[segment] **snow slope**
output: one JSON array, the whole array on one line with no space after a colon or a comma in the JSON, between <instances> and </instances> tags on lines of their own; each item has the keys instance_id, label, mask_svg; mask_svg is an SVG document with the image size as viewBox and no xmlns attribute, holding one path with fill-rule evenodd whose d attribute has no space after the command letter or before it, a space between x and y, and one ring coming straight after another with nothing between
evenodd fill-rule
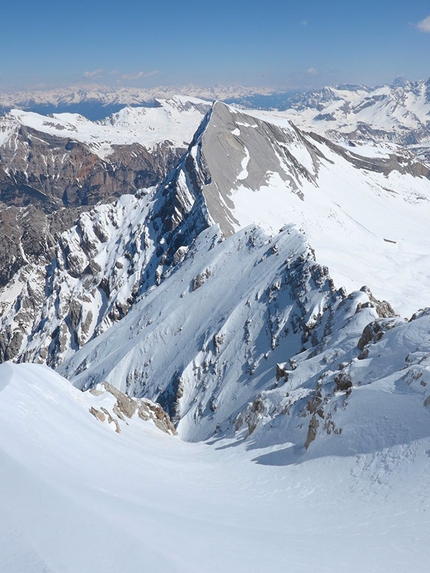
<instances>
[{"instance_id":1,"label":"snow slope","mask_svg":"<svg viewBox=\"0 0 430 573\"><path fill-rule=\"evenodd\" d=\"M34 365L16 365L0 364L0 512L0 571L6 573L41 572L90 573L122 571L133 572L214 573L229 571L256 573L262 571L306 573L341 571L383 573L426 572L428 568L429 504L429 424L423 426L422 436L412 435L400 445L386 445L365 453L338 449L336 455L300 449L292 459L286 459L281 446L254 447L247 442L187 443L163 433L150 424L132 420L119 434L87 413L87 398L49 369ZM389 392L369 392L366 400L382 408L366 431L368 438L388 430L389 413L383 408ZM350 432L364 432L359 418L349 417ZM417 411L408 408L404 414L409 422Z\"/></svg>"}]
</instances>

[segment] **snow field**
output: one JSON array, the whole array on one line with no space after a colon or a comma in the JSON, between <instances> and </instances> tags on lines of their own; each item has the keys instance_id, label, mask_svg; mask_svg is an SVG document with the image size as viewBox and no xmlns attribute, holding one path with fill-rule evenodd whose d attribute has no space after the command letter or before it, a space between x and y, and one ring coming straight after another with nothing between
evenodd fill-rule
<instances>
[{"instance_id":1,"label":"snow field","mask_svg":"<svg viewBox=\"0 0 430 573\"><path fill-rule=\"evenodd\" d=\"M407 569L419 573L427 571L429 521L428 516L429 438L415 441L406 447L396 446L371 454L314 457L305 451L286 464L281 448L247 449L247 443L190 444L160 432L151 424L132 420L119 435L87 413L86 397L56 374L39 365L0 365L2 388L0 395L0 445L2 484L0 499L2 510L0 571L11 573L53 571L129 571L217 572L221 570L258 571L332 572L347 569L355 573L367 571L403 573Z\"/></svg>"}]
</instances>

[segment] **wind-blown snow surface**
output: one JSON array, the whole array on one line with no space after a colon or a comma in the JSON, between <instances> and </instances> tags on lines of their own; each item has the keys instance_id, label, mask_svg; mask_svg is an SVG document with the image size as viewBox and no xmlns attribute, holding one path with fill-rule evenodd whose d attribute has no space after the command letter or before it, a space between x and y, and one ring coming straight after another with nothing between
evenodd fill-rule
<instances>
[{"instance_id":1,"label":"wind-blown snow surface","mask_svg":"<svg viewBox=\"0 0 430 573\"><path fill-rule=\"evenodd\" d=\"M430 522L429 503L430 464L429 413L423 406L405 408L403 418L413 428L422 427L421 436L389 421L400 413L393 408L393 387L374 392L363 387L361 403L364 410L372 404L381 415L367 419L365 429L359 417L349 416L349 435L357 434L370 440L389 431L399 439L365 452L346 451L344 444L329 455L316 442L314 450L300 450L290 459L277 447L255 448L252 443L224 441L212 444L183 442L156 429L152 424L132 420L119 434L89 415L87 398L58 375L43 366L0 364L0 514L0 571L6 573L33 573L164 572L181 573L258 572L330 573L339 571L383 573L424 572L428 571ZM334 442L339 436L326 437Z\"/></svg>"}]
</instances>

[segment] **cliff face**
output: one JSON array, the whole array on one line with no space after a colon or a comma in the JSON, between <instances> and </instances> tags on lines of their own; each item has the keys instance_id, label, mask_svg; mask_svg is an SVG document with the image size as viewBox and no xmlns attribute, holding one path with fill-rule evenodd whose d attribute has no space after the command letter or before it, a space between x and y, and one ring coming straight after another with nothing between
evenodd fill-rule
<instances>
[{"instance_id":1,"label":"cliff face","mask_svg":"<svg viewBox=\"0 0 430 573\"><path fill-rule=\"evenodd\" d=\"M0 200L7 205L22 206L32 205L48 213L62 207L76 207L106 202L127 193L134 194L137 189L154 185L160 182L173 167L186 149L182 147L178 148L166 142L160 142L150 151L137 142L131 145L115 145L109 159L103 159L89 148L86 144L39 131L22 125L15 134L0 147Z\"/></svg>"},{"instance_id":2,"label":"cliff face","mask_svg":"<svg viewBox=\"0 0 430 573\"><path fill-rule=\"evenodd\" d=\"M177 97L170 100L160 100L155 107L124 108L118 112L100 121L91 121L79 114L64 113L46 116L14 109L0 118L0 200L8 205L23 206L32 204L49 213L62 206L75 207L109 201L123 194L132 194L138 189L158 184L172 169L186 148L209 106L206 102Z\"/></svg>"},{"instance_id":3,"label":"cliff face","mask_svg":"<svg viewBox=\"0 0 430 573\"><path fill-rule=\"evenodd\" d=\"M70 220L61 214L71 217L73 210L64 209L52 215L41 214L35 225L29 223L35 210L10 208L3 213L4 218L9 215L8 227L15 232L14 240L7 239L12 246L11 251L4 257L10 262L5 268L3 279L4 285L0 290L0 360L42 361L55 366L93 337L103 332L127 314L138 296L155 286L181 261L195 238L208 224L203 207L177 213L177 227L167 226L174 198L164 195L164 189L151 188L134 196L124 195L115 203L97 206L86 212L73 211L77 217L76 224L61 232ZM28 222L29 228L28 234L23 230Z\"/></svg>"},{"instance_id":4,"label":"cliff face","mask_svg":"<svg viewBox=\"0 0 430 573\"><path fill-rule=\"evenodd\" d=\"M126 108L100 122L93 122L77 114L55 114L50 117L16 110L0 117L0 288L5 286L27 264L39 265L39 274L53 260L60 234L77 224L79 214L97 204L108 203L125 194L134 195L138 190L158 185L177 164L202 117L207 105L197 101L190 102L177 99L160 102L156 108Z\"/></svg>"}]
</instances>

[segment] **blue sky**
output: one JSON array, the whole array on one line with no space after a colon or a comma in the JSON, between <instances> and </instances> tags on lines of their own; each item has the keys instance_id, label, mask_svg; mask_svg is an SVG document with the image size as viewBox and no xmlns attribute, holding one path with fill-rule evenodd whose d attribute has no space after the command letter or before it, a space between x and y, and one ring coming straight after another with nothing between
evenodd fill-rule
<instances>
[{"instance_id":1,"label":"blue sky","mask_svg":"<svg viewBox=\"0 0 430 573\"><path fill-rule=\"evenodd\" d=\"M355 3L344 0L258 1L228 0L189 0L185 2L168 0L133 2L126 0L116 3L98 0L53 1L49 0L32 1L6 2L2 7L2 31L0 37L0 91L40 87L54 87L80 83L95 83L147 87L162 85L243 85L293 88L312 87L346 82L373 85L389 82L399 76L414 79L428 78L430 74L430 2L418 0L361 0Z\"/></svg>"}]
</instances>

